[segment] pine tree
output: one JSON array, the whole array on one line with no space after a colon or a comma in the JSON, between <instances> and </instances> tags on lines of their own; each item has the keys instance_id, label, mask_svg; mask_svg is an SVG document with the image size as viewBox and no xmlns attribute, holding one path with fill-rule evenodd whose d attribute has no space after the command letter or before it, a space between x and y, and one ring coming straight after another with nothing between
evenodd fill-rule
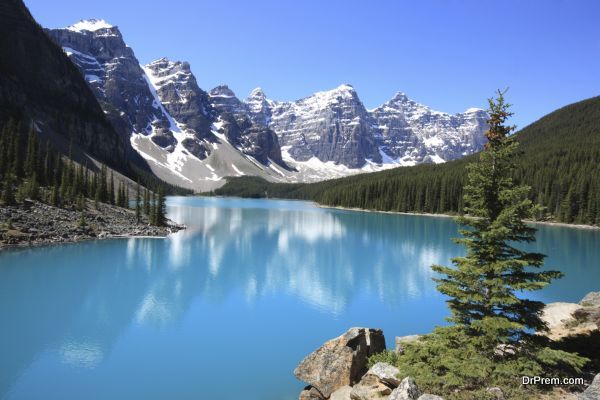
<instances>
[{"instance_id":1,"label":"pine tree","mask_svg":"<svg viewBox=\"0 0 600 400\"><path fill-rule=\"evenodd\" d=\"M25 163L25 172L26 176L30 176L37 171L38 159L38 141L37 134L33 126L30 129L27 139L27 149Z\"/></svg>"},{"instance_id":2,"label":"pine tree","mask_svg":"<svg viewBox=\"0 0 600 400\"><path fill-rule=\"evenodd\" d=\"M143 212L145 215L150 216L150 201L148 189L144 189L143 204Z\"/></svg>"},{"instance_id":3,"label":"pine tree","mask_svg":"<svg viewBox=\"0 0 600 400\"><path fill-rule=\"evenodd\" d=\"M152 200L150 206L149 221L151 225L157 225L157 206L156 208L157 203L156 196L156 192L152 192Z\"/></svg>"},{"instance_id":4,"label":"pine tree","mask_svg":"<svg viewBox=\"0 0 600 400\"><path fill-rule=\"evenodd\" d=\"M155 220L155 225L160 226L164 226L166 218L165 219L166 210L164 190L162 186L159 186L156 202L155 211L156 215Z\"/></svg>"},{"instance_id":5,"label":"pine tree","mask_svg":"<svg viewBox=\"0 0 600 400\"><path fill-rule=\"evenodd\" d=\"M4 185L2 193L2 200L4 204L4 205L11 206L16 204L15 194L14 189L13 177L9 175L9 176L4 179Z\"/></svg>"},{"instance_id":6,"label":"pine tree","mask_svg":"<svg viewBox=\"0 0 600 400\"><path fill-rule=\"evenodd\" d=\"M35 172L34 171L30 178L27 187L27 197L28 197L32 200L38 200L39 198L40 189L39 187L39 183L37 179L37 173Z\"/></svg>"},{"instance_id":7,"label":"pine tree","mask_svg":"<svg viewBox=\"0 0 600 400\"><path fill-rule=\"evenodd\" d=\"M124 200L123 195L122 183L119 183L118 189L117 192L116 205L120 207L123 207Z\"/></svg>"},{"instance_id":8,"label":"pine tree","mask_svg":"<svg viewBox=\"0 0 600 400\"><path fill-rule=\"evenodd\" d=\"M108 197L107 202L113 205L115 204L115 195L114 178L113 173L111 170L109 183L108 190Z\"/></svg>"},{"instance_id":9,"label":"pine tree","mask_svg":"<svg viewBox=\"0 0 600 400\"><path fill-rule=\"evenodd\" d=\"M520 250L516 245L535 241L535 230L523 221L532 218L539 209L528 197L530 187L514 183L512 176L515 167L513 161L517 143L510 134L515 127L505 125L506 121L512 114L504 100L504 92L498 91L498 98L489 100L489 129L486 135L488 142L478 161L468 166L467 184L464 189L465 216L456 219L464 228L460 230L462 237L454 241L466 247L467 255L453 259L454 267L436 266L431 267L442 276L435 279L439 291L450 298L448 302L452 314L449 320L453 325L436 329L433 334L427 336L420 345L411 347L401 359L401 370L422 380L426 386L448 389L482 387L511 383L520 375L536 375L561 363L576 370L580 369L587 360L574 354L546 348L544 337L534 332L542 333L547 329L540 317L544 303L517 296L517 292L539 290L561 275L558 271L538 271L543 264L545 255Z\"/></svg>"},{"instance_id":10,"label":"pine tree","mask_svg":"<svg viewBox=\"0 0 600 400\"><path fill-rule=\"evenodd\" d=\"M141 194L139 181L137 182L136 191L135 209L136 215L136 222L140 224L141 218Z\"/></svg>"}]
</instances>

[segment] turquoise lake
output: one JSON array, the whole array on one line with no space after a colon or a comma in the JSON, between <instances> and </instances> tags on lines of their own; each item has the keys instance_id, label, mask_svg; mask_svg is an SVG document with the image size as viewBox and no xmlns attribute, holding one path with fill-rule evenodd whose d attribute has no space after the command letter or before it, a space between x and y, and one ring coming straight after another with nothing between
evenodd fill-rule
<instances>
[{"instance_id":1,"label":"turquoise lake","mask_svg":"<svg viewBox=\"0 0 600 400\"><path fill-rule=\"evenodd\" d=\"M355 212L319 208L311 203L294 201L169 197L168 214L171 219L188 225L188 229L164 239L116 239L0 252L0 399L136 399L295 400L304 384L296 380L292 371L303 357L326 341L354 326L382 327L390 348L395 336L428 332L449 314L442 296L436 292L430 264L449 264L449 260L463 251L449 240L457 235L457 225L450 218ZM546 301L578 301L589 291L600 290L600 231L539 225L538 241L528 247L548 255L546 266L565 272L565 277L532 297Z\"/></svg>"}]
</instances>

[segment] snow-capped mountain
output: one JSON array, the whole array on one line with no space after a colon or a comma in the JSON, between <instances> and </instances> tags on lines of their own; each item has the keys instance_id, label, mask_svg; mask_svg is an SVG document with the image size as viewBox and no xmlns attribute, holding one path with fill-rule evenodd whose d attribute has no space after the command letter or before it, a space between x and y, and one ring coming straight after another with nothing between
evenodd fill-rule
<instances>
[{"instance_id":1,"label":"snow-capped mountain","mask_svg":"<svg viewBox=\"0 0 600 400\"><path fill-rule=\"evenodd\" d=\"M388 102L372 110L366 110L352 86L345 84L333 90L316 93L306 98L292 102L280 102L269 100L261 89L255 89L246 100L247 109L253 120L271 127L278 135L287 160L292 165L309 161L313 164L332 162L352 169L370 167L376 169L388 166L409 165L425 162L439 163L461 157L481 149L484 143L487 115L484 110L472 109L453 115L435 111L410 99L400 92Z\"/></svg>"},{"instance_id":2,"label":"snow-capped mountain","mask_svg":"<svg viewBox=\"0 0 600 400\"><path fill-rule=\"evenodd\" d=\"M483 145L487 114L477 108L453 115L432 110L411 100L400 92L387 103L368 111L351 85L345 84L332 90L320 92L296 101L282 102L269 99L260 88L254 89L246 100L240 100L231 89L223 85L206 92L200 88L188 63L161 58L147 65L140 65L133 51L125 42L118 28L102 20L84 20L66 28L45 30L80 70L116 129L126 137L159 177L171 183L199 190L208 190L221 186L228 176L257 175L273 181L298 182L319 180L425 162L443 162L480 150Z\"/></svg>"},{"instance_id":3,"label":"snow-capped mountain","mask_svg":"<svg viewBox=\"0 0 600 400\"><path fill-rule=\"evenodd\" d=\"M147 65L141 65L130 47L126 45L118 28L102 20L84 20L66 28L46 30L52 39L59 44L83 75L115 127L130 139L132 145L149 164L155 174L170 183L198 190L208 190L221 186L226 176L257 175L272 180L283 179L288 169L281 157L276 135L266 127L243 126L239 133L229 132L230 122L226 113L222 116L213 109L208 94L199 88L187 62L175 62L162 58ZM230 143L225 133L236 139Z\"/></svg>"}]
</instances>

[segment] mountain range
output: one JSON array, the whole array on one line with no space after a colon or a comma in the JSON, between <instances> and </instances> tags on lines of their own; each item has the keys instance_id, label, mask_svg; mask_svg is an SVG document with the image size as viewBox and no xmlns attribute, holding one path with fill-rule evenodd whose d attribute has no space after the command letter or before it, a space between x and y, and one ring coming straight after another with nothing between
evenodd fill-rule
<instances>
[{"instance_id":1,"label":"mountain range","mask_svg":"<svg viewBox=\"0 0 600 400\"><path fill-rule=\"evenodd\" d=\"M259 87L242 101L225 84L206 91L200 87L188 63L161 58L146 65L141 65L131 47L127 46L119 29L102 20L83 20L66 28L44 30L63 50L80 72L114 128L147 163L154 174L167 182L198 191L212 190L223 185L226 177L247 175L258 176L272 182L309 182L395 167L427 163L440 163L462 157L480 150L484 143L487 115L483 110L471 108L463 113L451 114L435 111L410 99L400 91L389 101L373 110L366 109L354 88L347 84L294 101L270 100Z\"/></svg>"}]
</instances>

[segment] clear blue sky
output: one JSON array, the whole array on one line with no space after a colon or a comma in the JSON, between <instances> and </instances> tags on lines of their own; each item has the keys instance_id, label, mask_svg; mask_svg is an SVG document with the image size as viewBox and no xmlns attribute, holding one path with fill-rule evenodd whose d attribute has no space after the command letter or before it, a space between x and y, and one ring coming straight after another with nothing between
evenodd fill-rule
<instances>
[{"instance_id":1,"label":"clear blue sky","mask_svg":"<svg viewBox=\"0 0 600 400\"><path fill-rule=\"evenodd\" d=\"M442 111L459 112L469 107L485 107L487 98L498 88L511 87L507 98L514 106L515 117L513 122L522 127L560 106L600 94L600 0L498 0L355 1L311 0L238 0L216 1L169 0L165 1L119 0L24 0L35 18L45 27L64 27L84 18L101 18L120 28L128 45L133 48L140 62L146 63L163 56L176 60L188 60L201 87L207 89L226 82L242 99L256 86L262 87L270 98L281 100L293 100L346 83L352 84L367 107L372 108L388 100L399 90L415 100Z\"/></svg>"}]
</instances>

